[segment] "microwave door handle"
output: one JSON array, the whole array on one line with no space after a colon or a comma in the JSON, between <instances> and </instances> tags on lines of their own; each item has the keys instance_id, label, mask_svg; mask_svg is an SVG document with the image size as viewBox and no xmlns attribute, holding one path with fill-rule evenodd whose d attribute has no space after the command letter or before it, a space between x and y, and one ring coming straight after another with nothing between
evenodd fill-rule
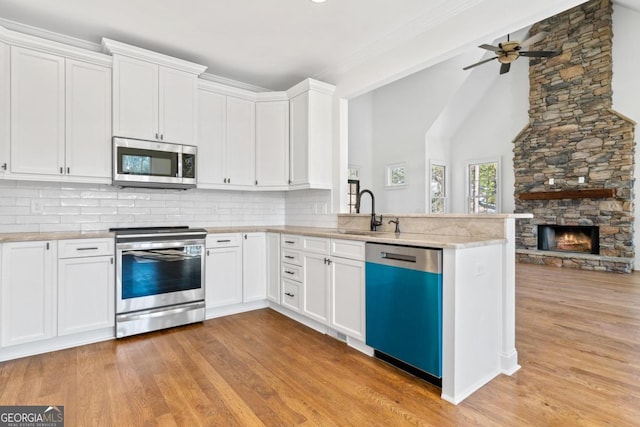
<instances>
[{"instance_id":1,"label":"microwave door handle","mask_svg":"<svg viewBox=\"0 0 640 427\"><path fill-rule=\"evenodd\" d=\"M182 178L183 174L183 156L182 152L179 152L178 155L178 165L177 176L178 178Z\"/></svg>"}]
</instances>

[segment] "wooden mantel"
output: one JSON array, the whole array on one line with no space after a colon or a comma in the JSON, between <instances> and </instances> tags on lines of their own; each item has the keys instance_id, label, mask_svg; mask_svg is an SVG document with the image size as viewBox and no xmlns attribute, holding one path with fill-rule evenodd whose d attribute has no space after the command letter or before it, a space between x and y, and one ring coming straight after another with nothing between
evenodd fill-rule
<instances>
[{"instance_id":1,"label":"wooden mantel","mask_svg":"<svg viewBox=\"0 0 640 427\"><path fill-rule=\"evenodd\" d=\"M609 188L607 189L596 189L574 190L568 190L544 192L531 192L518 194L519 200L541 200L564 199L598 198L610 198L615 197L616 192L614 188Z\"/></svg>"}]
</instances>

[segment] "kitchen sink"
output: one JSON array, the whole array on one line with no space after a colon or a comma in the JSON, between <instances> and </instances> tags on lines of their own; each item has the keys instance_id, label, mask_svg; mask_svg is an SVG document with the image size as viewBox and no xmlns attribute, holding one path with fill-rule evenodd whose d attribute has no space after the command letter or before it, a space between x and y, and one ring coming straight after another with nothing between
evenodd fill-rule
<instances>
[{"instance_id":1,"label":"kitchen sink","mask_svg":"<svg viewBox=\"0 0 640 427\"><path fill-rule=\"evenodd\" d=\"M337 232L341 234L350 235L354 235L369 236L374 235L379 232L364 230L352 230L338 229Z\"/></svg>"}]
</instances>

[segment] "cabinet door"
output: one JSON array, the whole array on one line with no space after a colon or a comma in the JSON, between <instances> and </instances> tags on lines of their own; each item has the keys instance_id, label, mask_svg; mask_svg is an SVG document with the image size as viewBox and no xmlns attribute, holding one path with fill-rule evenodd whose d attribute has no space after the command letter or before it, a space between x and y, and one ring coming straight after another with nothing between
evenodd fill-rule
<instances>
[{"instance_id":1,"label":"cabinet door","mask_svg":"<svg viewBox=\"0 0 640 427\"><path fill-rule=\"evenodd\" d=\"M1 346L7 346L26 343L50 338L56 335L56 265L54 261L56 257L54 246L51 242L39 241L26 242L4 243L2 249L1 316Z\"/></svg>"},{"instance_id":2,"label":"cabinet door","mask_svg":"<svg viewBox=\"0 0 640 427\"><path fill-rule=\"evenodd\" d=\"M331 265L331 296L331 324L333 328L355 338L364 341L365 335L365 263L361 261L333 257Z\"/></svg>"},{"instance_id":3,"label":"cabinet door","mask_svg":"<svg viewBox=\"0 0 640 427\"><path fill-rule=\"evenodd\" d=\"M290 181L291 185L308 184L308 138L309 126L308 122L309 116L309 93L304 93L295 97L290 100L290 139Z\"/></svg>"},{"instance_id":4,"label":"cabinet door","mask_svg":"<svg viewBox=\"0 0 640 427\"><path fill-rule=\"evenodd\" d=\"M326 261L328 258L323 254L303 253L303 271L304 269L302 311L306 315L324 324L329 324L329 310L330 306L329 293L330 289L329 282L329 274L330 270Z\"/></svg>"},{"instance_id":5,"label":"cabinet door","mask_svg":"<svg viewBox=\"0 0 640 427\"><path fill-rule=\"evenodd\" d=\"M197 75L165 67L159 67L159 132L162 140L181 144L196 145Z\"/></svg>"},{"instance_id":6,"label":"cabinet door","mask_svg":"<svg viewBox=\"0 0 640 427\"><path fill-rule=\"evenodd\" d=\"M265 233L245 233L243 236L243 302L248 302L266 299L267 287L267 265L266 242L266 237Z\"/></svg>"},{"instance_id":7,"label":"cabinet door","mask_svg":"<svg viewBox=\"0 0 640 427\"><path fill-rule=\"evenodd\" d=\"M206 305L207 308L216 307L240 303L242 302L242 247L228 247L224 248L207 249L205 293Z\"/></svg>"},{"instance_id":8,"label":"cabinet door","mask_svg":"<svg viewBox=\"0 0 640 427\"><path fill-rule=\"evenodd\" d=\"M60 175L63 171L64 163L65 117L64 113L65 107L65 63L64 58L49 54L11 46L11 173L22 173Z\"/></svg>"},{"instance_id":9,"label":"cabinet door","mask_svg":"<svg viewBox=\"0 0 640 427\"><path fill-rule=\"evenodd\" d=\"M267 233L266 237L267 241L267 251L266 256L267 262L266 266L267 270L267 299L278 304L280 303L280 237L280 233Z\"/></svg>"},{"instance_id":10,"label":"cabinet door","mask_svg":"<svg viewBox=\"0 0 640 427\"><path fill-rule=\"evenodd\" d=\"M119 55L114 55L113 64L113 135L118 136L152 140L159 139L158 122L158 65Z\"/></svg>"},{"instance_id":11,"label":"cabinet door","mask_svg":"<svg viewBox=\"0 0 640 427\"><path fill-rule=\"evenodd\" d=\"M114 286L114 271L113 256L103 256L101 257L87 257L62 259L58 261L58 335L64 335L114 326L114 307L115 303Z\"/></svg>"},{"instance_id":12,"label":"cabinet door","mask_svg":"<svg viewBox=\"0 0 640 427\"><path fill-rule=\"evenodd\" d=\"M229 184L233 185L254 186L255 182L255 153L254 146L255 124L255 103L247 100L231 97L227 97L226 138L226 170L225 175Z\"/></svg>"},{"instance_id":13,"label":"cabinet door","mask_svg":"<svg viewBox=\"0 0 640 427\"><path fill-rule=\"evenodd\" d=\"M10 158L10 79L10 47L0 41L0 176L6 174L9 168Z\"/></svg>"},{"instance_id":14,"label":"cabinet door","mask_svg":"<svg viewBox=\"0 0 640 427\"><path fill-rule=\"evenodd\" d=\"M256 102L256 182L259 187L284 187L288 186L289 172L289 103L285 101Z\"/></svg>"},{"instance_id":15,"label":"cabinet door","mask_svg":"<svg viewBox=\"0 0 640 427\"><path fill-rule=\"evenodd\" d=\"M225 178L224 173L226 129L226 96L207 91L198 90L198 149L197 166L198 184L222 184Z\"/></svg>"},{"instance_id":16,"label":"cabinet door","mask_svg":"<svg viewBox=\"0 0 640 427\"><path fill-rule=\"evenodd\" d=\"M102 178L109 179L111 175L111 71L110 68L73 60L66 59L66 146L65 155L66 173L75 176Z\"/></svg>"}]
</instances>

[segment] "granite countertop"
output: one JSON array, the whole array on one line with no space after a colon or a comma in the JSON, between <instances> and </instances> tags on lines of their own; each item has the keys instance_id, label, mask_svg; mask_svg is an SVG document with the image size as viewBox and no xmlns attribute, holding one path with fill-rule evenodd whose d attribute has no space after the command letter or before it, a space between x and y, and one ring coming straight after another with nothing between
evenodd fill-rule
<instances>
[{"instance_id":1,"label":"granite countertop","mask_svg":"<svg viewBox=\"0 0 640 427\"><path fill-rule=\"evenodd\" d=\"M458 249L501 244L506 243L506 239L500 238L457 236L411 233L375 232L364 230L349 230L330 228L292 226L264 226L260 227L220 227L206 228L208 233L260 232L274 232L340 239L414 246L421 246L446 249Z\"/></svg>"},{"instance_id":2,"label":"granite countertop","mask_svg":"<svg viewBox=\"0 0 640 427\"><path fill-rule=\"evenodd\" d=\"M57 240L78 239L103 238L113 238L115 234L109 231L99 231L83 232L79 231L75 232L34 232L0 233L0 243L12 242L29 241Z\"/></svg>"},{"instance_id":3,"label":"granite countertop","mask_svg":"<svg viewBox=\"0 0 640 427\"><path fill-rule=\"evenodd\" d=\"M270 232L293 234L329 238L415 246L458 249L501 244L505 243L506 239L496 238L440 235L415 233L372 232L364 230L348 230L333 228L293 226L231 226L227 227L204 227L209 234L219 233ZM95 231L91 232L35 232L13 233L0 233L0 243L25 241L48 240L83 239L98 238L113 238L115 233L107 231Z\"/></svg>"}]
</instances>

